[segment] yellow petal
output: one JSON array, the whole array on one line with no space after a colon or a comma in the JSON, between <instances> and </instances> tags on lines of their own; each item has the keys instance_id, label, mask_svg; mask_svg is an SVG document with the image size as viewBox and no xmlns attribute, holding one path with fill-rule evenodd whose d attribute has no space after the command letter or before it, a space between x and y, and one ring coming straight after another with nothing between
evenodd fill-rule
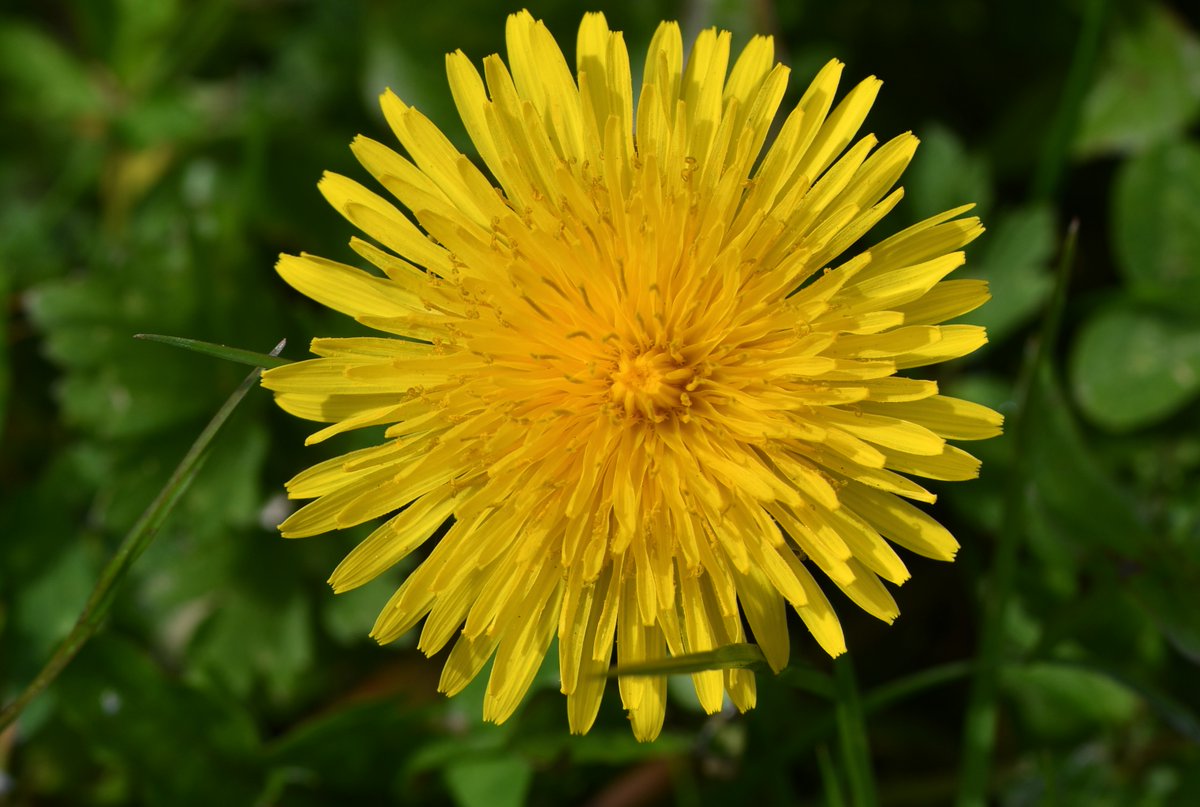
<instances>
[{"instance_id":1,"label":"yellow petal","mask_svg":"<svg viewBox=\"0 0 1200 807\"><path fill-rule=\"evenodd\" d=\"M368 316L395 316L424 309L418 297L390 282L341 263L305 254L299 256L281 255L275 269L281 277L300 292L322 304L353 317Z\"/></svg>"},{"instance_id":2,"label":"yellow petal","mask_svg":"<svg viewBox=\"0 0 1200 807\"><path fill-rule=\"evenodd\" d=\"M945 528L919 509L890 493L875 490L864 485L851 483L841 493L845 502L890 540L914 552L933 559L949 561L954 559L960 545Z\"/></svg>"},{"instance_id":3,"label":"yellow petal","mask_svg":"<svg viewBox=\"0 0 1200 807\"><path fill-rule=\"evenodd\" d=\"M899 609L894 599L876 575L863 564L856 560L848 561L854 573L854 579L848 583L839 584L840 588L861 608L877 618L890 624L899 616Z\"/></svg>"},{"instance_id":4,"label":"yellow petal","mask_svg":"<svg viewBox=\"0 0 1200 807\"><path fill-rule=\"evenodd\" d=\"M865 411L873 412L920 424L943 438L961 440L977 440L990 438L1001 434L1004 419L1002 415L986 407L969 401L940 395L936 395L916 401L884 404L865 402L859 406Z\"/></svg>"},{"instance_id":5,"label":"yellow petal","mask_svg":"<svg viewBox=\"0 0 1200 807\"><path fill-rule=\"evenodd\" d=\"M436 529L442 525L452 512L454 501L452 492L448 487L426 495L406 508L403 512L389 520L355 548L336 568L329 580L335 592L340 593L360 586L380 575L427 540Z\"/></svg>"},{"instance_id":6,"label":"yellow petal","mask_svg":"<svg viewBox=\"0 0 1200 807\"><path fill-rule=\"evenodd\" d=\"M762 650L772 670L778 673L787 666L790 650L784 599L759 570L751 568L746 576L734 571L737 581L738 597L755 640Z\"/></svg>"},{"instance_id":7,"label":"yellow petal","mask_svg":"<svg viewBox=\"0 0 1200 807\"><path fill-rule=\"evenodd\" d=\"M443 275L450 273L451 265L445 250L435 245L406 217L396 208L381 197L369 191L357 182L327 171L317 186L331 205L354 225L389 249L417 264Z\"/></svg>"}]
</instances>

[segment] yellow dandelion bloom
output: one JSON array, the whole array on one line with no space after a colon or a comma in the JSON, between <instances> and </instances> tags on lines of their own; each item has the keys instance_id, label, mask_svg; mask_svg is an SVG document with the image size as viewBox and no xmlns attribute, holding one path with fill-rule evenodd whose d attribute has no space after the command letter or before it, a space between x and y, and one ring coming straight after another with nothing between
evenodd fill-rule
<instances>
[{"instance_id":1,"label":"yellow dandelion bloom","mask_svg":"<svg viewBox=\"0 0 1200 807\"><path fill-rule=\"evenodd\" d=\"M611 662L630 665L747 641L742 618L774 670L788 662L787 605L796 610L818 644L832 656L846 650L839 622L813 572L818 571L870 614L891 623L899 611L883 581L899 585L910 575L893 546L950 561L958 546L946 529L908 501L933 502L934 496L907 476L957 481L977 476L978 460L946 442L998 435L1002 418L985 407L938 394L937 384L896 373L962 356L986 342L981 327L938 324L975 308L989 297L983 281L945 278L965 261L960 249L983 231L964 206L919 223L849 258L843 255L901 200L896 184L918 144L910 132L879 145L874 135L856 136L881 84L868 77L834 103L843 65L826 64L763 152L790 71L774 62L771 38L755 37L732 64L729 32L704 30L686 58L678 25L664 22L653 36L636 100L625 43L600 14L585 15L578 34L574 75L544 24L522 11L507 20L508 67L497 54L484 59L482 76L461 51L446 57L450 88L466 128L495 184L426 118L389 92L382 96L383 114L408 156L360 135L351 149L368 171L408 212L349 178L328 173L318 185L330 203L370 239L350 242L377 274L307 254L280 258L278 273L305 295L389 336L313 340L314 359L267 371L262 378L284 410L326 424L308 443L361 427L386 426L385 443L318 464L290 481L289 494L310 501L280 525L284 537L310 536L390 516L336 568L329 582L338 593L365 584L450 525L386 605L371 635L389 643L425 619L418 647L431 655L453 642L439 688L456 694L493 658L483 716L503 722L520 703L555 637L571 731L586 732L596 717ZM619 693L638 739L654 739L665 720L665 677L620 677ZM698 701L712 713L727 695L741 711L755 705L755 677L745 669L694 673Z\"/></svg>"}]
</instances>

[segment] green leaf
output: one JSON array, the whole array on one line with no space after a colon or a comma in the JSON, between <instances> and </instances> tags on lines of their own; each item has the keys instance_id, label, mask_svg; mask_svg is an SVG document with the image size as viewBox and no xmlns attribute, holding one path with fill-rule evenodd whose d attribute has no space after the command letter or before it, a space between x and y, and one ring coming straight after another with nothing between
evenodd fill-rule
<instances>
[{"instance_id":1,"label":"green leaf","mask_svg":"<svg viewBox=\"0 0 1200 807\"><path fill-rule=\"evenodd\" d=\"M331 704L314 717L306 718L274 743L270 750L270 761L274 767L288 771L290 779L298 783L297 790L304 789L324 797L320 803L336 803L340 793L386 792L393 778L379 775L400 758L409 756L424 737L424 715L404 699ZM271 803L290 804L292 800L284 796ZM387 801L381 796L379 802Z\"/></svg>"},{"instance_id":2,"label":"green leaf","mask_svg":"<svg viewBox=\"0 0 1200 807\"><path fill-rule=\"evenodd\" d=\"M172 46L177 46L171 35L182 17L183 5L179 0L116 0L115 5L115 27L110 55L113 68L126 84L139 88L159 76L162 62L169 58Z\"/></svg>"},{"instance_id":3,"label":"green leaf","mask_svg":"<svg viewBox=\"0 0 1200 807\"><path fill-rule=\"evenodd\" d=\"M1085 99L1079 131L1073 151L1082 156L1134 152L1183 132L1200 111L1200 43L1177 16L1163 6L1152 6L1138 26L1121 31L1112 42L1106 65Z\"/></svg>"},{"instance_id":4,"label":"green leaf","mask_svg":"<svg viewBox=\"0 0 1200 807\"><path fill-rule=\"evenodd\" d=\"M1046 530L1042 537L1091 551L1103 547L1129 558L1137 558L1153 544L1150 534L1127 493L1116 484L1097 460L1055 378L1048 369L1044 369L1034 386L1026 415L1030 432L1025 467L1032 471L1025 488L1028 506L1039 509L1037 516Z\"/></svg>"},{"instance_id":5,"label":"green leaf","mask_svg":"<svg viewBox=\"0 0 1200 807\"><path fill-rule=\"evenodd\" d=\"M686 733L666 730L652 743L638 742L626 727L606 731L601 725L581 736L567 735L557 744L569 754L572 763L579 765L592 764L615 766L627 766L654 757L686 754L694 748L694 739Z\"/></svg>"},{"instance_id":6,"label":"green leaf","mask_svg":"<svg viewBox=\"0 0 1200 807\"><path fill-rule=\"evenodd\" d=\"M331 596L321 596L320 601L320 622L326 633L337 643L343 645L367 645L374 648L378 646L368 635L381 610L412 570L415 561L410 557L360 587ZM418 638L415 631L409 631L390 645L395 648L414 647Z\"/></svg>"},{"instance_id":7,"label":"green leaf","mask_svg":"<svg viewBox=\"0 0 1200 807\"><path fill-rule=\"evenodd\" d=\"M1125 587L1128 595L1146 614L1168 642L1193 663L1200 666L1200 610L1190 606L1200 585L1200 565L1193 557L1168 551L1161 557L1155 557L1128 580Z\"/></svg>"},{"instance_id":8,"label":"green leaf","mask_svg":"<svg viewBox=\"0 0 1200 807\"><path fill-rule=\"evenodd\" d=\"M952 507L961 518L981 529L994 533L1000 526L1005 506L1005 482L1015 460L1011 432L1007 432L998 438L972 443L969 452L982 461L979 478L970 484L948 486L943 496L939 496L939 502L943 501ZM997 375L976 372L949 379L942 387L944 394L980 403L1009 417L1014 407L1014 389L1012 381Z\"/></svg>"},{"instance_id":9,"label":"green leaf","mask_svg":"<svg viewBox=\"0 0 1200 807\"><path fill-rule=\"evenodd\" d=\"M979 256L970 256L966 267L955 276L987 279L992 298L982 307L966 315L963 321L987 327L989 342L997 343L1018 331L1043 307L1054 285L1050 264L1056 251L1057 239L1054 213L1050 208L1040 205L1030 205L1005 214L981 238Z\"/></svg>"},{"instance_id":10,"label":"green leaf","mask_svg":"<svg viewBox=\"0 0 1200 807\"><path fill-rule=\"evenodd\" d=\"M261 374L257 368L243 380L205 427L153 501L130 530L104 568L74 627L36 677L15 700L5 705L0 712L0 730L8 726L20 715L22 710L56 678L100 627L131 567L153 542L166 519L187 489L204 460L213 439Z\"/></svg>"},{"instance_id":11,"label":"green leaf","mask_svg":"<svg viewBox=\"0 0 1200 807\"><path fill-rule=\"evenodd\" d=\"M1079 666L1040 662L1023 666L1006 668L1002 674L1002 685L1015 705L1023 727L1043 740L1060 741L1084 739L1101 729L1114 727L1129 722L1135 715L1140 699L1126 687L1108 676Z\"/></svg>"},{"instance_id":12,"label":"green leaf","mask_svg":"<svg viewBox=\"0 0 1200 807\"><path fill-rule=\"evenodd\" d=\"M72 372L54 388L62 407L63 420L68 424L104 438L126 438L147 436L198 418L213 407L212 386L195 389L196 376L188 365L182 362L156 361L141 363L130 360L89 371ZM190 386L196 393L189 403L184 394Z\"/></svg>"},{"instance_id":13,"label":"green leaf","mask_svg":"<svg viewBox=\"0 0 1200 807\"><path fill-rule=\"evenodd\" d=\"M942 665L926 668L902 678L890 681L863 695L862 702L863 710L867 715L878 711L934 688L955 682L968 676L972 671L971 665L965 662L951 662Z\"/></svg>"},{"instance_id":14,"label":"green leaf","mask_svg":"<svg viewBox=\"0 0 1200 807\"><path fill-rule=\"evenodd\" d=\"M58 683L59 705L70 725L84 738L91 753L110 775L124 774L137 793L131 802L151 804L203 805L227 801L234 804L252 804L262 782L257 731L249 717L240 707L171 677L143 651L119 636L104 636L89 646Z\"/></svg>"},{"instance_id":15,"label":"green leaf","mask_svg":"<svg viewBox=\"0 0 1200 807\"><path fill-rule=\"evenodd\" d=\"M264 681L272 698L279 700L290 698L302 682L314 655L311 611L307 600L297 592L283 601L272 599L269 592L265 596L239 591L227 596L209 621L200 630L189 655L193 669L219 682L240 697L248 697L257 681Z\"/></svg>"},{"instance_id":16,"label":"green leaf","mask_svg":"<svg viewBox=\"0 0 1200 807\"><path fill-rule=\"evenodd\" d=\"M64 547L59 553L54 564L35 579L27 582L20 590L15 610L13 627L19 631L25 645L21 650L40 662L49 656L56 645L70 633L93 587L97 570L95 561L86 542L77 541Z\"/></svg>"},{"instance_id":17,"label":"green leaf","mask_svg":"<svg viewBox=\"0 0 1200 807\"><path fill-rule=\"evenodd\" d=\"M524 804L532 779L532 767L528 761L516 754L505 754L500 756L464 760L453 762L444 769L444 777L457 807L520 807Z\"/></svg>"},{"instance_id":18,"label":"green leaf","mask_svg":"<svg viewBox=\"0 0 1200 807\"><path fill-rule=\"evenodd\" d=\"M831 676L812 667L793 661L779 673L778 677L781 682L794 686L798 689L823 698L834 699L835 695L834 683Z\"/></svg>"},{"instance_id":19,"label":"green leaf","mask_svg":"<svg viewBox=\"0 0 1200 807\"><path fill-rule=\"evenodd\" d=\"M198 357L150 350L128 338L137 331L189 329L196 318L196 308L203 298L201 277L190 271L157 271L145 262L121 269L107 266L72 279L44 283L25 293L24 299L30 318L44 335L44 352L65 371L55 390L62 407L64 420L90 434L104 438L132 437L152 434L203 416L218 405L229 380L221 368Z\"/></svg>"},{"instance_id":20,"label":"green leaf","mask_svg":"<svg viewBox=\"0 0 1200 807\"><path fill-rule=\"evenodd\" d=\"M206 135L211 136L211 118L205 114L199 96L174 93L166 93L145 98L124 110L114 125L124 141L139 149L149 149L156 146L175 146L203 140Z\"/></svg>"},{"instance_id":21,"label":"green leaf","mask_svg":"<svg viewBox=\"0 0 1200 807\"><path fill-rule=\"evenodd\" d=\"M1193 314L1200 313L1200 147L1193 141L1163 144L1124 164L1117 177L1113 200L1113 244L1118 266L1134 293L1143 299Z\"/></svg>"},{"instance_id":22,"label":"green leaf","mask_svg":"<svg viewBox=\"0 0 1200 807\"><path fill-rule=\"evenodd\" d=\"M205 467L198 475L181 507L182 516L196 523L208 518L217 524L196 524L187 531L192 536L211 536L220 541L230 541L229 531L231 527L257 526L263 501L262 484L262 469L268 453L268 437L263 424L246 415L227 426L225 435L212 446ZM219 519L212 517L217 511L222 515Z\"/></svg>"},{"instance_id":23,"label":"green leaf","mask_svg":"<svg viewBox=\"0 0 1200 807\"><path fill-rule=\"evenodd\" d=\"M1155 423L1175 412L1200 392L1200 324L1176 321L1166 315L1123 304L1099 312L1084 325L1074 347L1070 365L1072 391L1081 408L1091 421L1113 431L1129 430Z\"/></svg>"},{"instance_id":24,"label":"green leaf","mask_svg":"<svg viewBox=\"0 0 1200 807\"><path fill-rule=\"evenodd\" d=\"M608 671L607 677L632 676L650 676L687 674L722 669L753 669L759 671L768 669L765 657L757 645L749 643L728 645L709 651L688 654L637 664L615 666Z\"/></svg>"},{"instance_id":25,"label":"green leaf","mask_svg":"<svg viewBox=\"0 0 1200 807\"><path fill-rule=\"evenodd\" d=\"M1164 723L1168 725L1195 746L1200 746L1200 717L1195 712L1191 703L1181 700L1179 691L1174 692L1164 689L1160 683L1146 680L1142 671L1134 669L1127 672L1094 662L1089 662L1086 666L1116 682L1142 698Z\"/></svg>"},{"instance_id":26,"label":"green leaf","mask_svg":"<svg viewBox=\"0 0 1200 807\"><path fill-rule=\"evenodd\" d=\"M7 422L8 399L10 388L9 355L8 343L7 318L0 325L0 425ZM8 278L6 272L0 272L0 300L7 300Z\"/></svg>"},{"instance_id":27,"label":"green leaf","mask_svg":"<svg viewBox=\"0 0 1200 807\"><path fill-rule=\"evenodd\" d=\"M905 174L905 199L904 206L912 220L921 220L946 210L970 203L976 204L973 214L985 216L992 197L991 180L987 161L969 152L955 133L943 126L934 123L920 132L921 142L911 163Z\"/></svg>"},{"instance_id":28,"label":"green leaf","mask_svg":"<svg viewBox=\"0 0 1200 807\"><path fill-rule=\"evenodd\" d=\"M503 753L509 736L514 733L512 722L498 725L478 721L479 710L472 710L469 718L460 711L454 709L454 698L446 706L447 714L473 721L465 724L469 729L459 736L438 739L423 745L407 756L399 780L403 785L413 785L418 779L419 775L427 771L441 770L461 759L472 758L481 758Z\"/></svg>"},{"instance_id":29,"label":"green leaf","mask_svg":"<svg viewBox=\"0 0 1200 807\"><path fill-rule=\"evenodd\" d=\"M20 24L8 19L0 27L0 85L3 89L3 105L36 121L58 123L65 119L78 119L101 111L103 104L100 92L83 65L50 36L33 26Z\"/></svg>"},{"instance_id":30,"label":"green leaf","mask_svg":"<svg viewBox=\"0 0 1200 807\"><path fill-rule=\"evenodd\" d=\"M265 368L279 367L291 363L291 361L266 354L180 337L155 334L135 334L135 339L165 344L243 364Z\"/></svg>"}]
</instances>

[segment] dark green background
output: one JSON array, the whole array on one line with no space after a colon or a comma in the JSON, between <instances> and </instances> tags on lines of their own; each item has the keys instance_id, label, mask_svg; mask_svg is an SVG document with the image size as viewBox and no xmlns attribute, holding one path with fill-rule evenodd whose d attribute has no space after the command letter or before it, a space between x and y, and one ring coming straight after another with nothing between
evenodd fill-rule
<instances>
[{"instance_id":1,"label":"dark green background","mask_svg":"<svg viewBox=\"0 0 1200 807\"><path fill-rule=\"evenodd\" d=\"M964 544L956 565L913 560L914 579L896 593L903 615L890 629L836 597L867 704L896 682L937 681L867 715L880 802L889 805L947 804L955 793L969 676L1007 486L1017 479L1019 574L1007 615L993 794L997 805L1200 805L1200 431L1200 40L1180 10L1156 3L948 0L893 2L628 2L605 5L611 26L625 30L636 65L659 18L731 28L738 48L753 32L772 32L793 73L791 102L825 59L844 59L848 81L877 73L886 85L866 128L885 138L911 128L924 140L889 228L974 200L990 230L969 251L968 273L990 279L995 299L973 318L992 330L988 348L940 371L944 389L1013 412L1015 378L1048 300L1067 222L1079 219L1080 244L1062 324L1025 414L1028 448L1016 453L1009 436L977 447L985 462L981 481L943 487L936 511ZM443 53L461 47L476 60L502 48L506 5L449 0L428 3L136 0L53 0L0 7L0 290L5 306L0 355L0 699L14 697L67 633L104 561L246 368L130 338L136 332L170 333L266 352L283 336L296 359L310 337L358 333L357 326L295 295L271 271L278 252L306 250L349 261L349 226L321 200L314 184L325 168L365 179L346 146L357 132L390 140L374 100L386 85L422 109L469 153L444 80ZM121 594L107 628L0 742L0 805L448 803L469 807L573 803L714 805L834 803L817 761L835 748L832 701L818 694L830 663L796 622L792 670L759 679L759 709L745 716L699 714L685 679L673 684L666 729L655 745L634 744L612 687L592 734L570 738L552 662L508 725L481 725L479 686L448 702L433 692L441 660L425 661L406 640L380 650L365 635L402 572L336 599L323 581L357 536L340 534L287 543L277 536L283 481L309 464L373 439L363 434L304 450L305 430L255 390L218 440L213 457ZM564 1L530 3L571 54L581 8ZM1075 58L1086 17L1099 23L1096 58Z\"/></svg>"}]
</instances>

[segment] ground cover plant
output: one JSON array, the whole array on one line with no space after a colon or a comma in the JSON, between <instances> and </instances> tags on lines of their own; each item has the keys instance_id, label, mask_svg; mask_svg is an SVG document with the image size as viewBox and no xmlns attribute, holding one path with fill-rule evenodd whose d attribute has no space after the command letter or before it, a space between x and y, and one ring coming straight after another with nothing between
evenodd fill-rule
<instances>
[{"instance_id":1,"label":"ground cover plant","mask_svg":"<svg viewBox=\"0 0 1200 807\"><path fill-rule=\"evenodd\" d=\"M324 580L372 525L293 543L275 529L293 511L282 484L307 466L378 442L381 428L305 448L306 425L276 410L263 390L244 386L185 491L139 523L201 431L251 369L225 357L132 338L146 332L236 346L262 357L286 337L282 360L305 359L308 338L366 336L363 327L291 291L271 269L279 252L312 251L350 264L349 225L331 212L315 186L324 169L367 181L347 146L354 134L390 138L376 100L385 86L419 109L482 167L446 84L444 54L460 47L474 62L503 49L507 8L493 4L60 2L0 10L0 286L6 302L0 373L0 702L14 702L69 635L86 606L94 637L0 736L0 804L330 804L716 804L753 799L769 804L1187 804L1200 799L1200 706L1193 685L1200 656L1200 315L1200 37L1184 10L1161 3L618 3L598 7L628 43L634 77L660 20L679 19L685 45L709 25L732 30L735 54L757 33L774 36L776 58L793 69L784 112L831 57L844 61L849 83L876 74L885 82L865 128L884 142L911 129L921 142L901 182L906 196L863 246L967 201L988 230L968 247L963 277L987 280L993 300L958 321L988 328L987 346L929 372L945 394L983 403L1007 417L1003 436L968 446L984 463L978 481L932 485L935 514L962 544L954 565L903 555L914 579L892 592L902 615L888 627L827 585L851 652L832 662L793 613L785 669L755 668L757 708L706 714L686 673L665 683L666 719L654 742L636 742L612 681L589 734L568 734L554 648L503 725L483 723L486 673L449 701L436 692L444 654L425 660L411 631L382 649L367 636L379 610L423 555L412 556L360 588L334 597ZM529 3L571 57L582 10L564 2ZM118 574L108 562L130 533L141 537ZM88 604L98 578L120 582Z\"/></svg>"}]
</instances>

